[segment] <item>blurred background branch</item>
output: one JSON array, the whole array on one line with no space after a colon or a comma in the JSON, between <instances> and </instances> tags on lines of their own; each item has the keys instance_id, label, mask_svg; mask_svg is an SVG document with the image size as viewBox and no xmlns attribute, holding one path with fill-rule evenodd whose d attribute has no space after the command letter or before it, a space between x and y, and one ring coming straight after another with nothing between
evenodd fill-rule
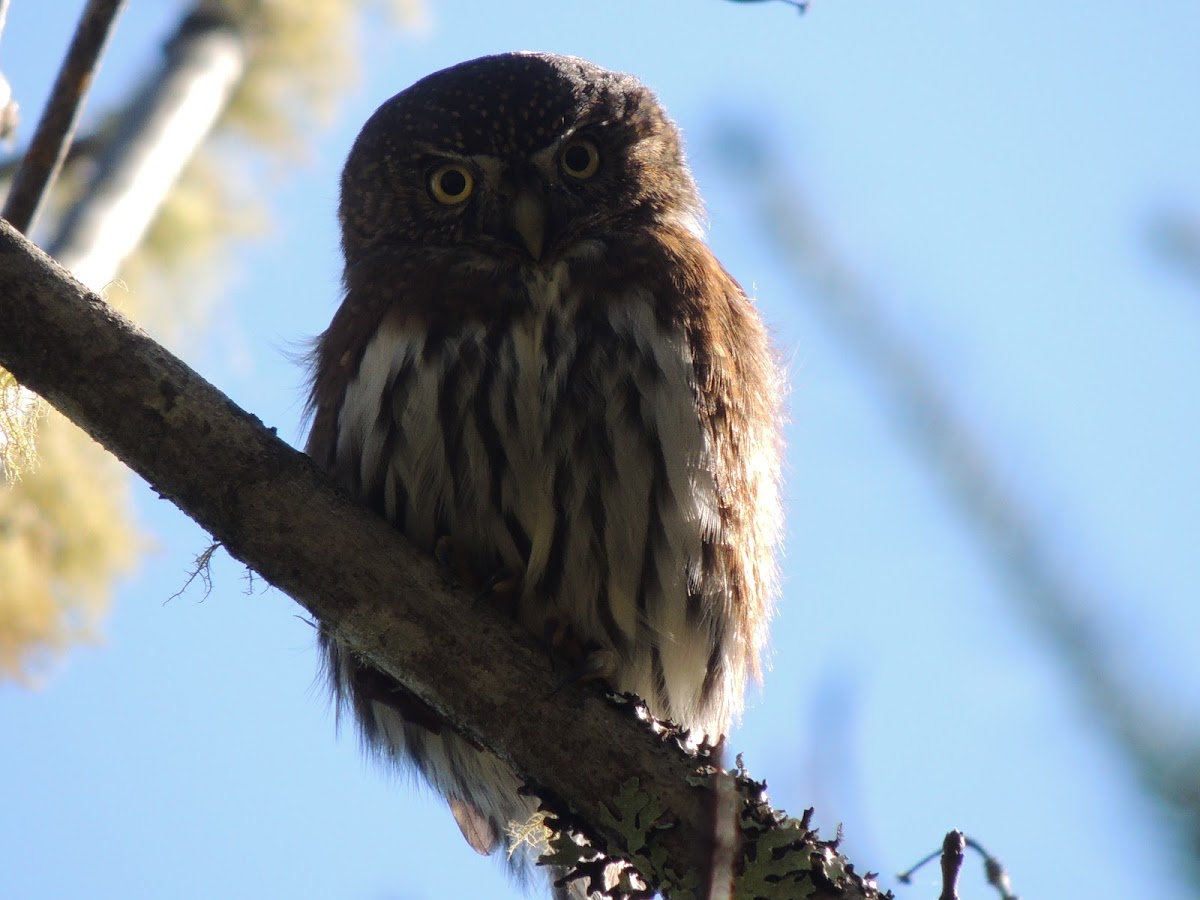
<instances>
[{"instance_id":1,"label":"blurred background branch","mask_svg":"<svg viewBox=\"0 0 1200 900\"><path fill-rule=\"evenodd\" d=\"M1200 289L1200 214L1169 208L1160 208L1150 215L1146 235L1151 250L1165 263L1186 276L1195 288Z\"/></svg>"},{"instance_id":2,"label":"blurred background branch","mask_svg":"<svg viewBox=\"0 0 1200 900\"><path fill-rule=\"evenodd\" d=\"M887 415L943 489L948 503L1009 588L1006 594L1016 611L1057 661L1152 797L1182 823L1186 837L1180 858L1200 876L1200 721L1183 722L1171 699L1147 693L1129 673L1121 637L1097 613L1114 607L1109 598L1098 597L1054 552L1054 542L1017 490L1002 477L998 454L976 434L953 400L936 365L890 321L886 303L860 278L843 254L827 240L802 191L763 134L753 126L725 122L712 142L726 170L743 185L761 236L792 280L792 296L810 305L854 363L871 377ZM1200 233L1173 219L1164 231L1175 258L1200 261Z\"/></svg>"},{"instance_id":3,"label":"blurred background branch","mask_svg":"<svg viewBox=\"0 0 1200 900\"><path fill-rule=\"evenodd\" d=\"M164 62L117 115L86 183L64 208L46 250L92 290L102 290L137 249L177 181L221 117L246 70L248 50L244 28L218 8L190 10L166 44Z\"/></svg>"}]
</instances>

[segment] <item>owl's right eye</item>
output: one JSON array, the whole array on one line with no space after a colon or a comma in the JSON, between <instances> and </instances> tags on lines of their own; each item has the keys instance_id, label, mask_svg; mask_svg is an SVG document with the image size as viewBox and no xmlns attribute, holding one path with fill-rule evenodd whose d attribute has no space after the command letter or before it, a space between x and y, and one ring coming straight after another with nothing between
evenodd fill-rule
<instances>
[{"instance_id":1,"label":"owl's right eye","mask_svg":"<svg viewBox=\"0 0 1200 900\"><path fill-rule=\"evenodd\" d=\"M559 158L561 167L565 173L578 180L587 180L596 174L600 166L600 153L595 143L585 138L576 137L568 141L561 150Z\"/></svg>"},{"instance_id":2,"label":"owl's right eye","mask_svg":"<svg viewBox=\"0 0 1200 900\"><path fill-rule=\"evenodd\" d=\"M429 176L429 192L435 200L445 205L457 205L468 199L473 192L474 178L470 170L460 163L448 163L435 168Z\"/></svg>"}]
</instances>

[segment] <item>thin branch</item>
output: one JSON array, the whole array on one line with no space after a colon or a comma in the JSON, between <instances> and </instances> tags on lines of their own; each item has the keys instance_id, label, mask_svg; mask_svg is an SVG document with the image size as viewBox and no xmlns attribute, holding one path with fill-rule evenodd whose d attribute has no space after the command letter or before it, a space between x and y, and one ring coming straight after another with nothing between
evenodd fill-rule
<instances>
[{"instance_id":1,"label":"thin branch","mask_svg":"<svg viewBox=\"0 0 1200 900\"><path fill-rule=\"evenodd\" d=\"M935 858L941 857L942 881L942 894L938 900L957 899L957 884L966 848L972 849L983 857L987 884L997 889L1001 900L1020 900L1013 892L1007 872L1003 864L984 849L978 842L956 830L950 832L945 836L942 849L929 854L907 870L897 875L897 880L906 885L912 884L915 873Z\"/></svg>"},{"instance_id":2,"label":"thin branch","mask_svg":"<svg viewBox=\"0 0 1200 900\"><path fill-rule=\"evenodd\" d=\"M247 59L246 42L228 19L198 7L186 16L167 43L165 62L130 102L97 165L96 173L82 197L69 208L54 238L47 243L47 251L82 282L97 290L113 279L126 259L136 250L176 180L218 120L245 72Z\"/></svg>"},{"instance_id":3,"label":"thin branch","mask_svg":"<svg viewBox=\"0 0 1200 900\"><path fill-rule=\"evenodd\" d=\"M999 859L993 856L976 841L968 837L965 840L966 846L976 851L984 858L985 870L985 876L988 884L996 889L1000 895L1001 900L1019 900L1018 896L1012 892L1011 883L1006 869Z\"/></svg>"},{"instance_id":4,"label":"thin branch","mask_svg":"<svg viewBox=\"0 0 1200 900\"><path fill-rule=\"evenodd\" d=\"M93 133L88 133L75 137L68 149L59 173L69 171L73 165L89 162L96 156L104 142ZM0 194L7 193L13 177L21 166L22 156L18 154L0 160Z\"/></svg>"},{"instance_id":5,"label":"thin branch","mask_svg":"<svg viewBox=\"0 0 1200 900\"><path fill-rule=\"evenodd\" d=\"M50 98L39 121L4 207L3 217L19 230L28 233L35 223L41 204L65 157L87 92L97 71L100 59L125 0L89 0L52 89Z\"/></svg>"},{"instance_id":6,"label":"thin branch","mask_svg":"<svg viewBox=\"0 0 1200 900\"><path fill-rule=\"evenodd\" d=\"M798 12L802 14L807 11L809 4L809 0L779 0L782 2L797 9ZM731 2L747 3L758 2L764 2L764 0L731 0Z\"/></svg>"},{"instance_id":7,"label":"thin branch","mask_svg":"<svg viewBox=\"0 0 1200 900\"><path fill-rule=\"evenodd\" d=\"M941 856L942 888L939 900L959 900L957 888L959 874L963 864L965 844L965 837L961 831L951 831L945 836Z\"/></svg>"},{"instance_id":8,"label":"thin branch","mask_svg":"<svg viewBox=\"0 0 1200 900\"><path fill-rule=\"evenodd\" d=\"M647 722L635 703L614 704L596 685L561 685L561 676L533 636L492 608L447 583L443 570L380 518L339 494L314 465L85 288L5 222L0 227L0 363L68 416L213 534L227 550L298 601L327 629L341 637L459 733L509 764L547 804L609 855L632 858L645 878L665 895L692 896L709 866L713 827L709 811L729 806L715 801L714 782L733 777L740 798L738 879L751 885L744 897L878 898L879 894L827 841L766 807L762 787L740 772L722 773L707 755L684 754L674 732Z\"/></svg>"}]
</instances>

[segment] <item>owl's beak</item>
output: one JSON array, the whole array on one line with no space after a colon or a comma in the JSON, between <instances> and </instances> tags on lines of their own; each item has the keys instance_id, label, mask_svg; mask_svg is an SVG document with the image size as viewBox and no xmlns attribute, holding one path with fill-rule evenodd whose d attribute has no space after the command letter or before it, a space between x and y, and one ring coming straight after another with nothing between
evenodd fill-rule
<instances>
[{"instance_id":1,"label":"owl's beak","mask_svg":"<svg viewBox=\"0 0 1200 900\"><path fill-rule=\"evenodd\" d=\"M526 248L534 260L540 260L544 249L546 229L546 209L542 198L533 191L527 189L519 192L514 199L510 208L512 224Z\"/></svg>"}]
</instances>

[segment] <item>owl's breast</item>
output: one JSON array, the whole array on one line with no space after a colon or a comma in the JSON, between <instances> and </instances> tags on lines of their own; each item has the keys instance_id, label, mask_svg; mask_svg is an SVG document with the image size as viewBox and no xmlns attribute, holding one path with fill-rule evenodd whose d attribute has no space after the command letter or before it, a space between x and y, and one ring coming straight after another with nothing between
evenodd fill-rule
<instances>
[{"instance_id":1,"label":"owl's breast","mask_svg":"<svg viewBox=\"0 0 1200 900\"><path fill-rule=\"evenodd\" d=\"M624 661L617 687L651 698L654 708L695 723L713 639L703 574L706 549L721 531L711 461L697 407L691 351L683 334L666 330L655 316L653 297L637 286L607 297L571 283L565 264L529 272L524 282L524 301L489 319L460 322L455 328L428 330L385 317L346 392L339 424L338 465L342 480L428 550L445 534L468 556L481 581L503 570L523 576L518 616L529 629L542 634L549 622L567 626L580 642L612 651Z\"/></svg>"}]
</instances>

